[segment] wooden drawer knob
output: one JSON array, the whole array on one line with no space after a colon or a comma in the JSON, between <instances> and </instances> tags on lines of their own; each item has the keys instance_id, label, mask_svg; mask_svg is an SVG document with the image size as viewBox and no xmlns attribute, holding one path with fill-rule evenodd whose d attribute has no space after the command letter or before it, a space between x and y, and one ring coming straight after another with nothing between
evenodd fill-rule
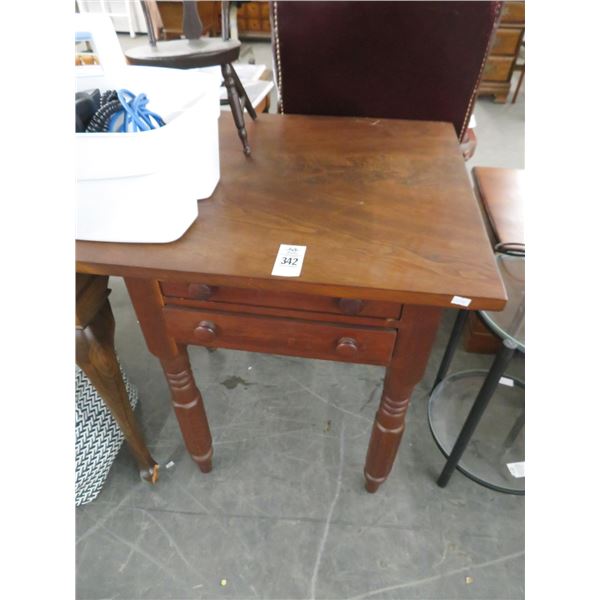
<instances>
[{"instance_id":1,"label":"wooden drawer knob","mask_svg":"<svg viewBox=\"0 0 600 600\"><path fill-rule=\"evenodd\" d=\"M363 300L358 299L344 298L340 298L338 301L339 308L344 314L353 315L359 314L362 310L365 304Z\"/></svg>"},{"instance_id":2,"label":"wooden drawer knob","mask_svg":"<svg viewBox=\"0 0 600 600\"><path fill-rule=\"evenodd\" d=\"M202 342L209 342L215 339L217 334L216 330L216 326L213 322L209 321L201 321L198 326L194 330L194 334L195 338Z\"/></svg>"},{"instance_id":3,"label":"wooden drawer knob","mask_svg":"<svg viewBox=\"0 0 600 600\"><path fill-rule=\"evenodd\" d=\"M336 350L340 355L345 356L350 356L355 355L358 350L358 344L356 340L350 337L343 337L338 340L336 346Z\"/></svg>"},{"instance_id":4,"label":"wooden drawer knob","mask_svg":"<svg viewBox=\"0 0 600 600\"><path fill-rule=\"evenodd\" d=\"M205 284L199 284L193 283L188 286L188 292L191 297L195 299L202 300L206 300L211 297L214 293L216 289L215 287Z\"/></svg>"}]
</instances>

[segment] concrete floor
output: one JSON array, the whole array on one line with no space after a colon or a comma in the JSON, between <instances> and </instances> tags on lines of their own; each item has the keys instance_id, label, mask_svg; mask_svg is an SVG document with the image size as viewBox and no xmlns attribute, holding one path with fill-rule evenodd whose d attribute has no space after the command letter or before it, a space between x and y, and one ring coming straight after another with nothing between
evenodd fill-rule
<instances>
[{"instance_id":1,"label":"concrete floor","mask_svg":"<svg viewBox=\"0 0 600 600\"><path fill-rule=\"evenodd\" d=\"M77 509L77 597L81 599L308 598L515 599L524 597L524 498L493 492L456 473L445 490L434 484L444 461L432 438L426 419L427 397L452 325L453 313L446 313L424 379L415 390L398 459L390 477L375 496L363 490L362 466L384 372L384 368L190 347L193 369L204 398L213 433L215 452L213 473L202 475L184 449L159 363L147 351L122 282L113 278L111 299L117 323L116 346L125 371L139 389L140 403L136 412L153 455L161 465L160 480L154 488L139 480L129 451L124 445L97 500ZM524 90L516 104L497 105L488 99L480 99L475 109L479 147L470 165L524 167ZM451 370L489 366L492 358L460 351ZM524 359L518 356L508 370L513 376L523 377ZM266 51L268 44L253 44L255 55Z\"/></svg>"}]
</instances>

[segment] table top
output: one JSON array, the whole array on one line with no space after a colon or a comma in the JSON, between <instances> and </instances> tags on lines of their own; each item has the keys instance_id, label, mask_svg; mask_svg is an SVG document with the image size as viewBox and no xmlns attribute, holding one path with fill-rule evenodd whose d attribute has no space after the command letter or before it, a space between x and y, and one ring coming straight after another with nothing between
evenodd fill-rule
<instances>
[{"instance_id":1,"label":"table top","mask_svg":"<svg viewBox=\"0 0 600 600\"><path fill-rule=\"evenodd\" d=\"M359 118L261 114L256 122L245 119L253 154L245 158L232 119L220 117L221 180L211 198L198 202L198 217L181 239L168 244L132 244L77 241L76 248L78 272L164 279L260 289L454 307L453 296L470 298L469 309L501 310L507 298L451 123ZM280 244L308 246L300 278L270 276ZM193 152L193 148L182 148L181 152Z\"/></svg>"},{"instance_id":2,"label":"table top","mask_svg":"<svg viewBox=\"0 0 600 600\"><path fill-rule=\"evenodd\" d=\"M486 323L500 338L512 340L517 346L520 351L525 352L525 257L498 254L496 258L501 276L504 282L507 292L508 300L503 310L499 312L481 311L481 315Z\"/></svg>"}]
</instances>

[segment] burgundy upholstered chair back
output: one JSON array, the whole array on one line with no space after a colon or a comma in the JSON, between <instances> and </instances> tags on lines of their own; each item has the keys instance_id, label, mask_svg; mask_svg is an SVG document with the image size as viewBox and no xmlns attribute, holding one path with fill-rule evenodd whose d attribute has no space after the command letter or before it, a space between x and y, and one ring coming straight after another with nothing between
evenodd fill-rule
<instances>
[{"instance_id":1,"label":"burgundy upholstered chair back","mask_svg":"<svg viewBox=\"0 0 600 600\"><path fill-rule=\"evenodd\" d=\"M453 122L459 140L463 139L473 107L479 82L502 3L491 1L304 2L300 1L271 2L275 73L280 96L280 111L284 113L360 116Z\"/></svg>"}]
</instances>

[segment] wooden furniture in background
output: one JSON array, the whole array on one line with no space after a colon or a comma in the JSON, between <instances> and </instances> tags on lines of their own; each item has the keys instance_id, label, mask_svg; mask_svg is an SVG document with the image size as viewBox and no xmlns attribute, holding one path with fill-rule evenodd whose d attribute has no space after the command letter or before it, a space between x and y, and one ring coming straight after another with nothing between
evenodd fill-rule
<instances>
[{"instance_id":1,"label":"wooden furniture in background","mask_svg":"<svg viewBox=\"0 0 600 600\"><path fill-rule=\"evenodd\" d=\"M230 39L228 18L229 12L229 2L218 3L222 6L223 39L201 37L204 27L194 2L183 2L182 25L185 39L160 40L156 38L155 31L163 32L164 27L156 25L157 12L154 8L157 2L142 0L142 5L149 35L149 44L130 48L124 52L128 63L134 65L166 67L184 69L220 66L222 73L232 114L245 155L249 155L250 151L244 119L244 107L253 120L258 117L232 64L239 57L241 44L238 40Z\"/></svg>"},{"instance_id":2,"label":"wooden furniture in background","mask_svg":"<svg viewBox=\"0 0 600 600\"><path fill-rule=\"evenodd\" d=\"M503 3L494 1L394 2L351 1L276 2L272 3L274 66L278 88L280 113L291 114L360 116L452 122L466 161L472 157L476 146L475 132L469 126L484 61Z\"/></svg>"},{"instance_id":3,"label":"wooden furniture in background","mask_svg":"<svg viewBox=\"0 0 600 600\"><path fill-rule=\"evenodd\" d=\"M515 103L525 76L525 42L523 39L518 55L517 60L515 64L514 71L520 73L516 89L515 89L511 103L513 104Z\"/></svg>"},{"instance_id":4,"label":"wooden furniture in background","mask_svg":"<svg viewBox=\"0 0 600 600\"><path fill-rule=\"evenodd\" d=\"M525 170L484 167L475 167L472 172L475 190L486 225L492 247L498 250L510 250L524 253L525 247L524 219L525 215ZM501 343L497 336L493 335L476 313L471 313L468 319L464 339L465 351L480 353L497 353Z\"/></svg>"},{"instance_id":5,"label":"wooden furniture in background","mask_svg":"<svg viewBox=\"0 0 600 600\"><path fill-rule=\"evenodd\" d=\"M271 35L270 12L268 1L261 1L257 2L244 2L237 10L237 19L238 35L250 39L270 39Z\"/></svg>"},{"instance_id":6,"label":"wooden furniture in background","mask_svg":"<svg viewBox=\"0 0 600 600\"><path fill-rule=\"evenodd\" d=\"M125 438L137 462L141 477L154 484L158 477L158 466L147 448L131 407L114 348L114 334L115 324L108 297L110 290L107 289L108 277L77 273L76 278L76 363L84 372L110 410Z\"/></svg>"},{"instance_id":7,"label":"wooden furniture in background","mask_svg":"<svg viewBox=\"0 0 600 600\"><path fill-rule=\"evenodd\" d=\"M488 58L486 62L478 92L479 95L493 95L495 102L506 103L511 86L511 81L525 29L525 1L510 1L504 3L499 22Z\"/></svg>"},{"instance_id":8,"label":"wooden furniture in background","mask_svg":"<svg viewBox=\"0 0 600 600\"><path fill-rule=\"evenodd\" d=\"M375 119L268 114L249 124L249 133L256 149L250 162L237 151L234 126L228 119L220 119L221 180L212 197L198 203L199 217L179 241L168 244L127 244L76 242L77 270L84 273L123 276L150 352L159 358L171 390L173 404L189 454L204 472L212 467L212 441L202 399L193 377L186 346L190 344L386 366L387 371L380 405L375 417L364 470L367 491L374 493L389 475L405 428L405 417L412 391L423 375L443 307L455 307L455 296L470 298L469 310L503 308L505 295L452 124L444 123ZM277 277L270 275L281 243L307 246L300 277Z\"/></svg>"},{"instance_id":9,"label":"wooden furniture in background","mask_svg":"<svg viewBox=\"0 0 600 600\"><path fill-rule=\"evenodd\" d=\"M164 28L165 39L179 39L183 34L183 4L182 0L158 0L156 3ZM197 1L196 4L199 15L203 25L203 34L211 36L221 36L221 3L213 1Z\"/></svg>"},{"instance_id":10,"label":"wooden furniture in background","mask_svg":"<svg viewBox=\"0 0 600 600\"><path fill-rule=\"evenodd\" d=\"M512 169L488 167L474 167L472 171L475 191L481 207L487 225L492 245L496 250L511 250L525 253L525 171L521 169Z\"/></svg>"},{"instance_id":11,"label":"wooden furniture in background","mask_svg":"<svg viewBox=\"0 0 600 600\"><path fill-rule=\"evenodd\" d=\"M258 2L244 2L237 10L237 27L238 35L250 39L270 39L271 33L268 0ZM180 37L183 32L181 27L182 19L182 0L158 0L157 4L165 27L166 39L175 39ZM221 35L221 11L220 2L210 1L198 1L197 4L200 16L204 24L204 35L217 36Z\"/></svg>"}]
</instances>

